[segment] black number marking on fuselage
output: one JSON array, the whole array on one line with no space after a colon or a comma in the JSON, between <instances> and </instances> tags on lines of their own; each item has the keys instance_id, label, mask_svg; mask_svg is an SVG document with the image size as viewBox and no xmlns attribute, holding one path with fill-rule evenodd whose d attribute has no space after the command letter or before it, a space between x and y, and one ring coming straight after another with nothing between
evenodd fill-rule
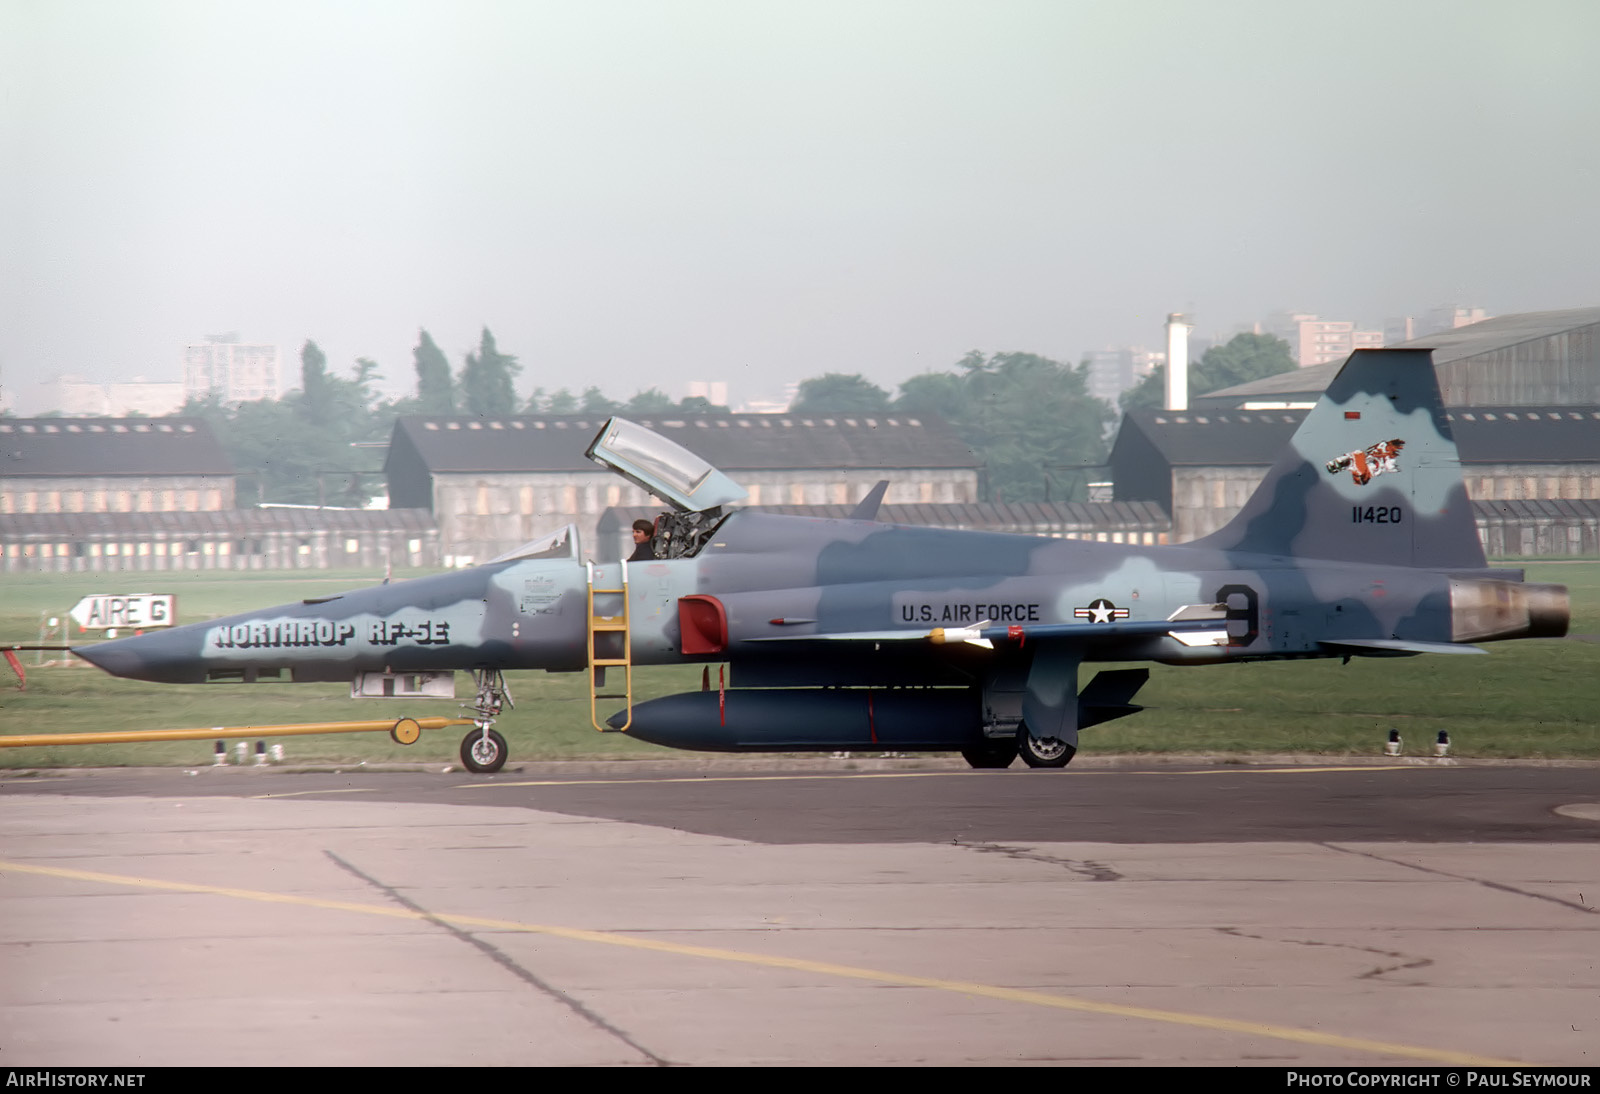
<instances>
[{"instance_id":1,"label":"black number marking on fuselage","mask_svg":"<svg viewBox=\"0 0 1600 1094\"><path fill-rule=\"evenodd\" d=\"M1233 647L1250 646L1259 635L1259 598L1257 592L1250 586L1239 584L1228 584L1219 588L1213 599L1217 603L1227 605L1226 617L1229 635L1228 646ZM1233 625L1237 621L1245 624L1243 632L1236 630ZM1243 606L1236 606L1231 602L1234 597L1242 598Z\"/></svg>"},{"instance_id":2,"label":"black number marking on fuselage","mask_svg":"<svg viewBox=\"0 0 1600 1094\"><path fill-rule=\"evenodd\" d=\"M1403 512L1401 506L1365 506L1352 506L1352 523L1398 524L1402 522Z\"/></svg>"}]
</instances>

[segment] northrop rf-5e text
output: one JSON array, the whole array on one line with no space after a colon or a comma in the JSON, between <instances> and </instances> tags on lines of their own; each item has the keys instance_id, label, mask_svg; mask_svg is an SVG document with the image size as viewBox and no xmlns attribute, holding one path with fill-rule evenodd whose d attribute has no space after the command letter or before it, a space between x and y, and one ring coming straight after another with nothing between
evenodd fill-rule
<instances>
[{"instance_id":1,"label":"northrop rf-5e text","mask_svg":"<svg viewBox=\"0 0 1600 1094\"><path fill-rule=\"evenodd\" d=\"M82 648L75 652L115 675L173 683L354 680L353 694L419 696L457 670L475 674L475 725L462 744L463 760L475 771L496 771L506 760L505 742L489 726L509 700L502 673L530 669L588 673L592 703L621 702L608 727L669 747L720 751L957 750L975 767L1064 766L1077 750L1079 730L1141 709L1131 701L1148 676L1147 668L1104 670L1079 689L1080 664L1098 661L1198 665L1247 660L1482 652L1475 641L1564 635L1570 615L1565 587L1524 583L1519 572L1487 569L1428 350L1355 352L1236 518L1219 532L1180 546L1130 546L877 523L882 484L846 519L797 518L737 508L746 491L695 455L632 422L610 419L587 452L672 508L658 521L652 561L585 563L571 527L476 568L358 590ZM632 666L684 662L726 664L720 687L632 703Z\"/></svg>"}]
</instances>

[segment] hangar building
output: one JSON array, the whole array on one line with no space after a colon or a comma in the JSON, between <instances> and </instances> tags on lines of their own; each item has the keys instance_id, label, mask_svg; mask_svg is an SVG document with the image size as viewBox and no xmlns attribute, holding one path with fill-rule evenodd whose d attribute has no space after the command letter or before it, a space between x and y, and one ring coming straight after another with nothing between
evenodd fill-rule
<instances>
[{"instance_id":1,"label":"hangar building","mask_svg":"<svg viewBox=\"0 0 1600 1094\"><path fill-rule=\"evenodd\" d=\"M1600 406L1600 307L1505 315L1386 347L1388 348L1431 348L1445 406ZM1314 404L1342 365L1342 361L1303 368L1190 398L1190 409L1243 408L1269 409L1291 404Z\"/></svg>"},{"instance_id":2,"label":"hangar building","mask_svg":"<svg viewBox=\"0 0 1600 1094\"><path fill-rule=\"evenodd\" d=\"M876 518L885 523L1078 539L1125 544L1155 545L1168 543L1170 524L1166 511L1153 502L1059 502L883 504ZM619 506L605 510L598 523L598 561L617 561L634 548L629 533L636 519L653 519L660 511L659 504L647 506ZM854 506L842 505L771 505L751 507L770 513L829 519L847 519Z\"/></svg>"},{"instance_id":3,"label":"hangar building","mask_svg":"<svg viewBox=\"0 0 1600 1094\"><path fill-rule=\"evenodd\" d=\"M360 567L380 574L387 565L437 565L437 533L427 513L297 508L235 509L235 471L207 422L185 418L129 419L0 419L0 572L36 571L73 572Z\"/></svg>"},{"instance_id":4,"label":"hangar building","mask_svg":"<svg viewBox=\"0 0 1600 1094\"><path fill-rule=\"evenodd\" d=\"M385 464L391 506L431 510L451 564L485 561L570 522L576 524L589 554L603 511L616 506L661 507L651 497L583 456L606 417L541 415L500 418L465 416L410 416L398 420ZM929 416L724 414L696 416L652 416L632 419L691 450L749 490L751 505L853 505L881 479L891 479L890 504L977 502L979 461L945 421Z\"/></svg>"}]
</instances>

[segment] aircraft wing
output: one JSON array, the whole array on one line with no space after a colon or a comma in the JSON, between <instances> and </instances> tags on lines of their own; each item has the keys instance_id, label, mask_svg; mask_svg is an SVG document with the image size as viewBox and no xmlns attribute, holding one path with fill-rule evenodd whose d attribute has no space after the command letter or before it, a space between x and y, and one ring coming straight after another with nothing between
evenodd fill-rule
<instances>
[{"instance_id":1,"label":"aircraft wing","mask_svg":"<svg viewBox=\"0 0 1600 1094\"><path fill-rule=\"evenodd\" d=\"M754 642L852 642L929 641L935 645L962 642L992 648L996 640L1024 642L1046 639L1070 639L1087 642L1114 639L1168 635L1189 646L1224 645L1228 642L1227 631L1219 619L1186 619L1104 623L1071 623L1020 625L990 625L986 622L969 627L943 627L925 631L912 629L785 635L749 639Z\"/></svg>"},{"instance_id":2,"label":"aircraft wing","mask_svg":"<svg viewBox=\"0 0 1600 1094\"><path fill-rule=\"evenodd\" d=\"M1457 654L1484 654L1488 652L1480 647L1468 644L1427 642L1423 641L1383 639L1340 639L1336 640L1322 640L1317 644L1336 652L1345 652L1363 655L1404 655L1430 653Z\"/></svg>"}]
</instances>

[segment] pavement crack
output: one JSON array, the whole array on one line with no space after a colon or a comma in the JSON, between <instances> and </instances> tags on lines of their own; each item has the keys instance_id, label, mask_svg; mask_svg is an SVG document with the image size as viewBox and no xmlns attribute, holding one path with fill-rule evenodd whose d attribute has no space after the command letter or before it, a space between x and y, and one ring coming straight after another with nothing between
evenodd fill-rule
<instances>
[{"instance_id":1,"label":"pavement crack","mask_svg":"<svg viewBox=\"0 0 1600 1094\"><path fill-rule=\"evenodd\" d=\"M1356 980L1379 980L1397 971L1427 968L1435 963L1431 958L1414 958L1402 952L1384 950L1374 947L1311 939L1275 938L1264 935L1248 933L1237 928L1216 928L1220 933L1236 938L1310 947L1329 947L1376 955L1396 963L1378 965L1357 976ZM1411 981L1405 986L1424 986L1423 981Z\"/></svg>"},{"instance_id":2,"label":"pavement crack","mask_svg":"<svg viewBox=\"0 0 1600 1094\"><path fill-rule=\"evenodd\" d=\"M1600 909L1581 900L1569 900L1482 878L1451 872L1365 851L1320 841L1317 845L1333 851L1341 852L1411 869L1436 876L1474 883L1498 891L1538 899L1590 915L1600 914Z\"/></svg>"},{"instance_id":3,"label":"pavement crack","mask_svg":"<svg viewBox=\"0 0 1600 1094\"><path fill-rule=\"evenodd\" d=\"M576 999L550 984L487 941L440 919L393 888L368 875L330 850L325 849L324 854L339 867L381 892L397 903L478 950L519 979L563 1005L589 1024L622 1042L657 1066L671 1066L671 1062L655 1054Z\"/></svg>"},{"instance_id":4,"label":"pavement crack","mask_svg":"<svg viewBox=\"0 0 1600 1094\"><path fill-rule=\"evenodd\" d=\"M1013 859L1037 862L1063 867L1092 881L1123 881L1123 876L1108 865L1090 860L1077 860L1048 855L1021 847L975 842L959 842L958 846L984 854L999 854Z\"/></svg>"}]
</instances>

